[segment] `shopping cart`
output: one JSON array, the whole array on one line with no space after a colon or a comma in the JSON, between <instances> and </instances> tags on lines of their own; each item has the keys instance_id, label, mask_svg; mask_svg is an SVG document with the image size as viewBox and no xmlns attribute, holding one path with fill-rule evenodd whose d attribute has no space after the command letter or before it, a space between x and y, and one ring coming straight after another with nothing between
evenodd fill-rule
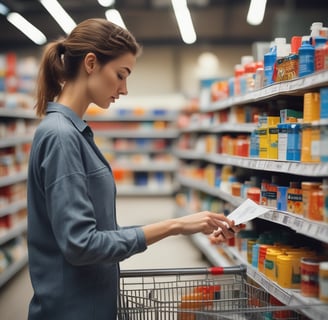
<instances>
[{"instance_id":1,"label":"shopping cart","mask_svg":"<svg viewBox=\"0 0 328 320\"><path fill-rule=\"evenodd\" d=\"M247 282L246 269L244 265L228 267L160 269L134 270L121 271L118 320L161 320L165 319L174 320L212 320L216 319L251 320L263 319L267 320L276 319L308 319L295 312L295 306L291 307L272 304L272 297L262 289Z\"/></svg>"}]
</instances>

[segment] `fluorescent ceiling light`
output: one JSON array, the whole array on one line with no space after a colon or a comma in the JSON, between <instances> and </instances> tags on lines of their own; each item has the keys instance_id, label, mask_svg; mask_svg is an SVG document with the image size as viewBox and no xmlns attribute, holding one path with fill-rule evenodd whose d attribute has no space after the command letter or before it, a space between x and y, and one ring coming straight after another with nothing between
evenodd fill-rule
<instances>
[{"instance_id":1,"label":"fluorescent ceiling light","mask_svg":"<svg viewBox=\"0 0 328 320\"><path fill-rule=\"evenodd\" d=\"M12 12L7 15L7 20L23 33L35 43L39 45L44 45L42 44L46 43L47 39L43 33L18 13L14 12Z\"/></svg>"},{"instance_id":2,"label":"fluorescent ceiling light","mask_svg":"<svg viewBox=\"0 0 328 320\"><path fill-rule=\"evenodd\" d=\"M264 17L266 5L267 0L251 0L247 16L247 22L251 25L260 25L262 22Z\"/></svg>"},{"instance_id":3,"label":"fluorescent ceiling light","mask_svg":"<svg viewBox=\"0 0 328 320\"><path fill-rule=\"evenodd\" d=\"M171 0L174 12L178 25L182 39L185 43L190 44L194 43L196 40L196 35L189 10L187 6L186 0Z\"/></svg>"},{"instance_id":4,"label":"fluorescent ceiling light","mask_svg":"<svg viewBox=\"0 0 328 320\"><path fill-rule=\"evenodd\" d=\"M111 6L115 4L115 0L98 0L98 2L101 6L106 7L107 7Z\"/></svg>"},{"instance_id":5,"label":"fluorescent ceiling light","mask_svg":"<svg viewBox=\"0 0 328 320\"><path fill-rule=\"evenodd\" d=\"M71 17L58 2L57 0L39 0L40 2L45 8L53 17L60 26L63 29L66 34L68 34L75 28L76 24L72 18Z\"/></svg>"},{"instance_id":6,"label":"fluorescent ceiling light","mask_svg":"<svg viewBox=\"0 0 328 320\"><path fill-rule=\"evenodd\" d=\"M107 20L108 20L126 29L126 27L122 18L119 12L115 9L110 9L105 12L105 13Z\"/></svg>"},{"instance_id":7,"label":"fluorescent ceiling light","mask_svg":"<svg viewBox=\"0 0 328 320\"><path fill-rule=\"evenodd\" d=\"M0 14L5 15L7 15L9 12L9 8L3 4L1 2L0 4Z\"/></svg>"}]
</instances>

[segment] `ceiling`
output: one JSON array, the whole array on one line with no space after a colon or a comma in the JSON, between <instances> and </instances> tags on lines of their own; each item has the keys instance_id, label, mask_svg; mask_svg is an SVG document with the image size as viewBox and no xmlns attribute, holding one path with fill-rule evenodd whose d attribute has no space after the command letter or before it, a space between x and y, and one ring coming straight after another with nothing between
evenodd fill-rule
<instances>
[{"instance_id":1,"label":"ceiling","mask_svg":"<svg viewBox=\"0 0 328 320\"><path fill-rule=\"evenodd\" d=\"M259 26L251 26L246 23L246 17L249 4L249 0L187 0L197 35L197 42L192 46L207 44L231 45L240 44L250 45L257 41L271 41L274 37L283 36L289 40L291 36L309 34L311 23L317 21L323 22L328 27L328 0L322 0L267 0L267 8L263 23ZM170 0L117 0L115 6L120 12L127 27L136 37L139 42L144 46L172 45L177 46L183 45L171 6ZM6 5L9 9L20 13L43 32L50 41L64 34L58 25L43 7L38 0L6 0L1 2ZM4 16L0 16L0 45L1 51L23 49L37 47L24 35L8 22ZM96 0L58 0L77 23L87 18L104 17L105 8L101 7Z\"/></svg>"}]
</instances>

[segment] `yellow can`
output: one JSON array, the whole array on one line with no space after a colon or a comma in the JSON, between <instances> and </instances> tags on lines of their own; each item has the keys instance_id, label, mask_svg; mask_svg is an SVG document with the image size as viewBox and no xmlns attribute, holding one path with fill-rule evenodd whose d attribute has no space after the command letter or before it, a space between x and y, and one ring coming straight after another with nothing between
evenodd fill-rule
<instances>
[{"instance_id":1,"label":"yellow can","mask_svg":"<svg viewBox=\"0 0 328 320\"><path fill-rule=\"evenodd\" d=\"M277 282L281 287L286 288L292 288L293 278L293 259L295 259L296 258L289 255L279 255L276 257L277 263L277 267L276 265L277 273Z\"/></svg>"},{"instance_id":2,"label":"yellow can","mask_svg":"<svg viewBox=\"0 0 328 320\"><path fill-rule=\"evenodd\" d=\"M264 266L264 274L270 279L274 281L276 281L277 275L276 276L277 269L276 271L277 256L283 254L283 251L277 249L269 248L268 248L266 252L266 256Z\"/></svg>"}]
</instances>

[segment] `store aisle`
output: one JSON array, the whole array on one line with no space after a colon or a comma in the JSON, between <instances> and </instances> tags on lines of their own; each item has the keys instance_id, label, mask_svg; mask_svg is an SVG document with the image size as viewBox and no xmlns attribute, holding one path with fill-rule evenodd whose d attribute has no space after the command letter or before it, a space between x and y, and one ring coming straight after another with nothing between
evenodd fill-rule
<instances>
[{"instance_id":1,"label":"store aisle","mask_svg":"<svg viewBox=\"0 0 328 320\"><path fill-rule=\"evenodd\" d=\"M121 269L165 267L163 268L176 267L208 266L207 261L203 260L200 252L193 245L188 237L180 236L165 239L158 243L152 245L144 252L134 256L121 263ZM159 198L155 197L144 198L138 197L133 198L127 197L118 198L117 205L118 219L119 225L132 225L145 224L164 219L173 217L174 211L174 201L172 198L162 197ZM27 314L28 304L32 294L32 290L29 279L28 268L26 267L21 271L0 290L0 320L27 320Z\"/></svg>"}]
</instances>

